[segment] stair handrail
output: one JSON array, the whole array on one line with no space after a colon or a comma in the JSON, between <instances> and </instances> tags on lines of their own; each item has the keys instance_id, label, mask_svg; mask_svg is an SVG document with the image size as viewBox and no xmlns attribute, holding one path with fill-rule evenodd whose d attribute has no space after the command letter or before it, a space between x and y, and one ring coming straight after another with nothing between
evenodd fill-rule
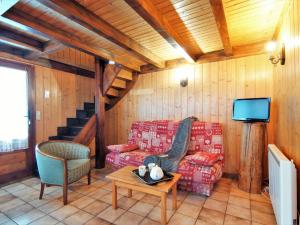
<instances>
[{"instance_id":1,"label":"stair handrail","mask_svg":"<svg viewBox=\"0 0 300 225\"><path fill-rule=\"evenodd\" d=\"M96 134L96 126L97 118L95 114L94 114L84 126L81 130L75 137L73 141L87 146L91 143L94 138Z\"/></svg>"}]
</instances>

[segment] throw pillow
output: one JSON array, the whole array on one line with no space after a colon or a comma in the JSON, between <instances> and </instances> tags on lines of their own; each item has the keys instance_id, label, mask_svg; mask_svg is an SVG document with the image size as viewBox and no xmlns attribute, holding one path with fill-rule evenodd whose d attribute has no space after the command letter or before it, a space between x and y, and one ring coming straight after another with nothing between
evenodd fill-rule
<instances>
[{"instance_id":1,"label":"throw pillow","mask_svg":"<svg viewBox=\"0 0 300 225\"><path fill-rule=\"evenodd\" d=\"M118 145L111 145L107 146L107 149L112 152L120 153L127 152L135 150L139 148L138 145L134 144L120 144Z\"/></svg>"},{"instance_id":2,"label":"throw pillow","mask_svg":"<svg viewBox=\"0 0 300 225\"><path fill-rule=\"evenodd\" d=\"M195 154L191 155L189 155L185 156L185 158L189 163L199 165L207 166L211 166L215 163L223 158L221 154L217 154L205 152L196 152Z\"/></svg>"}]
</instances>

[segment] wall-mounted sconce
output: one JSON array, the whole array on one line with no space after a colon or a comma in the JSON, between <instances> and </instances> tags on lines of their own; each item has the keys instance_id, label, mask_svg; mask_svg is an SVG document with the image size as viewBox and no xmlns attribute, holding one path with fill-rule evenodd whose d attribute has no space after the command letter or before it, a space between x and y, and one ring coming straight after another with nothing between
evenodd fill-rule
<instances>
[{"instance_id":1,"label":"wall-mounted sconce","mask_svg":"<svg viewBox=\"0 0 300 225\"><path fill-rule=\"evenodd\" d=\"M179 67L175 69L174 76L175 74L174 81L177 83L175 84L180 84L181 87L186 87L188 84L189 77L192 72L191 69L193 67L187 66L181 66L183 67Z\"/></svg>"},{"instance_id":2,"label":"wall-mounted sconce","mask_svg":"<svg viewBox=\"0 0 300 225\"><path fill-rule=\"evenodd\" d=\"M280 52L276 54L276 52L275 52L277 48L277 43L273 41L272 41L268 43L266 47L268 52L271 54L269 58L272 64L276 65L277 64L280 62L281 65L284 65L285 63L285 46L283 43L280 49L279 50Z\"/></svg>"},{"instance_id":3,"label":"wall-mounted sconce","mask_svg":"<svg viewBox=\"0 0 300 225\"><path fill-rule=\"evenodd\" d=\"M188 76L184 74L182 74L180 80L180 86L182 87L186 87L188 84Z\"/></svg>"}]
</instances>

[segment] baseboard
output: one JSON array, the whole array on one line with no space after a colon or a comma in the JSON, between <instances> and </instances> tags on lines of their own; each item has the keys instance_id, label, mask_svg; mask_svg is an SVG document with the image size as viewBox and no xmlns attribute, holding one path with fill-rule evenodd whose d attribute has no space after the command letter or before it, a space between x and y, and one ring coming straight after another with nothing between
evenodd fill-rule
<instances>
[{"instance_id":1,"label":"baseboard","mask_svg":"<svg viewBox=\"0 0 300 225\"><path fill-rule=\"evenodd\" d=\"M33 172L26 169L23 170L14 172L9 174L1 175L0 178L0 186L3 186L8 185L8 184L17 182L21 180L24 180L24 178L29 177L33 175Z\"/></svg>"}]
</instances>

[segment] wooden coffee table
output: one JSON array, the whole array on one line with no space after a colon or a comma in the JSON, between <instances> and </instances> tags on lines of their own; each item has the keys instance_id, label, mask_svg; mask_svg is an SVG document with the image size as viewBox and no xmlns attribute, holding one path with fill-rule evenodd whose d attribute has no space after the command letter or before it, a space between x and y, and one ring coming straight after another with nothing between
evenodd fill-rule
<instances>
[{"instance_id":1,"label":"wooden coffee table","mask_svg":"<svg viewBox=\"0 0 300 225\"><path fill-rule=\"evenodd\" d=\"M132 190L134 190L161 197L161 222L163 225L167 224L167 212L166 214L167 206L166 202L168 193L172 188L173 204L173 209L176 210L177 208L177 183L181 176L181 174L173 173L174 177L172 180L164 182L159 183L155 185L149 185L145 184L131 172L137 167L132 166L126 166L106 176L106 177L112 181L112 206L115 210L117 207L117 187L123 187L128 189L128 197L132 197Z\"/></svg>"}]
</instances>

